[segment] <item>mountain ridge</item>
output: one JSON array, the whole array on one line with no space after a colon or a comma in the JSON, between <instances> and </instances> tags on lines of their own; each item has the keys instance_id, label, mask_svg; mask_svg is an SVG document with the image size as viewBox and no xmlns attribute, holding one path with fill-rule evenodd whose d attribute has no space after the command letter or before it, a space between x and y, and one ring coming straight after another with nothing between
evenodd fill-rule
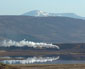
<instances>
[{"instance_id":1,"label":"mountain ridge","mask_svg":"<svg viewBox=\"0 0 85 69\"><path fill-rule=\"evenodd\" d=\"M43 17L54 16L67 17L75 18L80 19L85 19L85 17L80 16L74 13L50 13L39 10L34 10L27 12L22 15L30 16L41 17Z\"/></svg>"},{"instance_id":2,"label":"mountain ridge","mask_svg":"<svg viewBox=\"0 0 85 69\"><path fill-rule=\"evenodd\" d=\"M84 43L85 41L85 30L84 32L85 26L85 20L79 19L70 18L66 17L41 17L25 16L0 16L0 40L9 39L17 41L21 41L21 40L25 39L29 41L39 42L56 43Z\"/></svg>"}]
</instances>

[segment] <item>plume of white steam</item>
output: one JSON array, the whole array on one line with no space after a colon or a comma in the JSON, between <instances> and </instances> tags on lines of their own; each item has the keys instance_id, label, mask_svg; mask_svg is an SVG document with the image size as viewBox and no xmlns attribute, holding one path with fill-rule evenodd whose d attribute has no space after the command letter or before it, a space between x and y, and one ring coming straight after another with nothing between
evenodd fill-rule
<instances>
[{"instance_id":1,"label":"plume of white steam","mask_svg":"<svg viewBox=\"0 0 85 69\"><path fill-rule=\"evenodd\" d=\"M43 43L38 43L37 41L37 43L30 41L26 41L24 38L24 40L17 42L18 41L9 40L5 40L1 42L1 46L8 47L14 46L18 47L29 46L27 47L40 48L55 48L59 49L59 46L51 44Z\"/></svg>"},{"instance_id":2,"label":"plume of white steam","mask_svg":"<svg viewBox=\"0 0 85 69\"><path fill-rule=\"evenodd\" d=\"M5 60L1 61L2 63L9 64L30 64L38 62L37 63L41 62L39 63L47 62L51 62L59 59L59 55L58 57L36 57L28 58L24 60Z\"/></svg>"}]
</instances>

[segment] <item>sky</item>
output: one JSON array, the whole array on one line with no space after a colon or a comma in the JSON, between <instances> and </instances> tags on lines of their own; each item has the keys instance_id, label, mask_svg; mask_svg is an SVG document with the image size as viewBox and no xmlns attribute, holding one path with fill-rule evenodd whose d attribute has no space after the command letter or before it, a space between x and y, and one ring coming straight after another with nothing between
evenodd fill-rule
<instances>
[{"instance_id":1,"label":"sky","mask_svg":"<svg viewBox=\"0 0 85 69\"><path fill-rule=\"evenodd\" d=\"M85 0L0 0L0 15L20 15L26 12L28 12L34 10L41 10L46 12L59 13L74 13L81 16L85 16Z\"/></svg>"}]
</instances>

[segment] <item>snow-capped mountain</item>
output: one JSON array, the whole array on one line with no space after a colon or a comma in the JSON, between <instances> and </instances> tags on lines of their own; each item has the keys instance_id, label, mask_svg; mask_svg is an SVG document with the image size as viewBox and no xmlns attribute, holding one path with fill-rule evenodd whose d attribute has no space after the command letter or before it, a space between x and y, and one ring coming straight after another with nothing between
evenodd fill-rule
<instances>
[{"instance_id":1,"label":"snow-capped mountain","mask_svg":"<svg viewBox=\"0 0 85 69\"><path fill-rule=\"evenodd\" d=\"M43 17L53 16L66 17L76 18L81 19L85 19L85 18L73 13L50 13L39 10L32 10L34 11L30 11L28 12L23 14L23 15L30 16Z\"/></svg>"},{"instance_id":2,"label":"snow-capped mountain","mask_svg":"<svg viewBox=\"0 0 85 69\"><path fill-rule=\"evenodd\" d=\"M32 16L49 16L49 13L39 10L34 10L32 11L31 11L27 13L23 14L25 15Z\"/></svg>"}]
</instances>

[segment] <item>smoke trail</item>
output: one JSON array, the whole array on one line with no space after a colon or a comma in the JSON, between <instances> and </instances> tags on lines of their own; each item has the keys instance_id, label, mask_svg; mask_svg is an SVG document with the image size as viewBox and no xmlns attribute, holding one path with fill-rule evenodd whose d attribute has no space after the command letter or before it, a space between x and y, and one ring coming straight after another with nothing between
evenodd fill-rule
<instances>
[{"instance_id":1,"label":"smoke trail","mask_svg":"<svg viewBox=\"0 0 85 69\"><path fill-rule=\"evenodd\" d=\"M9 64L29 64L36 63L37 61L37 63L50 62L54 61L59 59L59 55L58 57L34 57L28 58L24 60L5 60L1 61L2 63Z\"/></svg>"},{"instance_id":2,"label":"smoke trail","mask_svg":"<svg viewBox=\"0 0 85 69\"><path fill-rule=\"evenodd\" d=\"M29 46L27 47L40 48L55 48L59 49L59 46L51 44L43 43L40 42L39 44L37 41L37 43L30 41L26 41L25 39L23 40L18 42L11 40L7 41L9 40L4 40L4 41L0 43L2 45L0 46L9 47L14 46L18 47Z\"/></svg>"}]
</instances>

